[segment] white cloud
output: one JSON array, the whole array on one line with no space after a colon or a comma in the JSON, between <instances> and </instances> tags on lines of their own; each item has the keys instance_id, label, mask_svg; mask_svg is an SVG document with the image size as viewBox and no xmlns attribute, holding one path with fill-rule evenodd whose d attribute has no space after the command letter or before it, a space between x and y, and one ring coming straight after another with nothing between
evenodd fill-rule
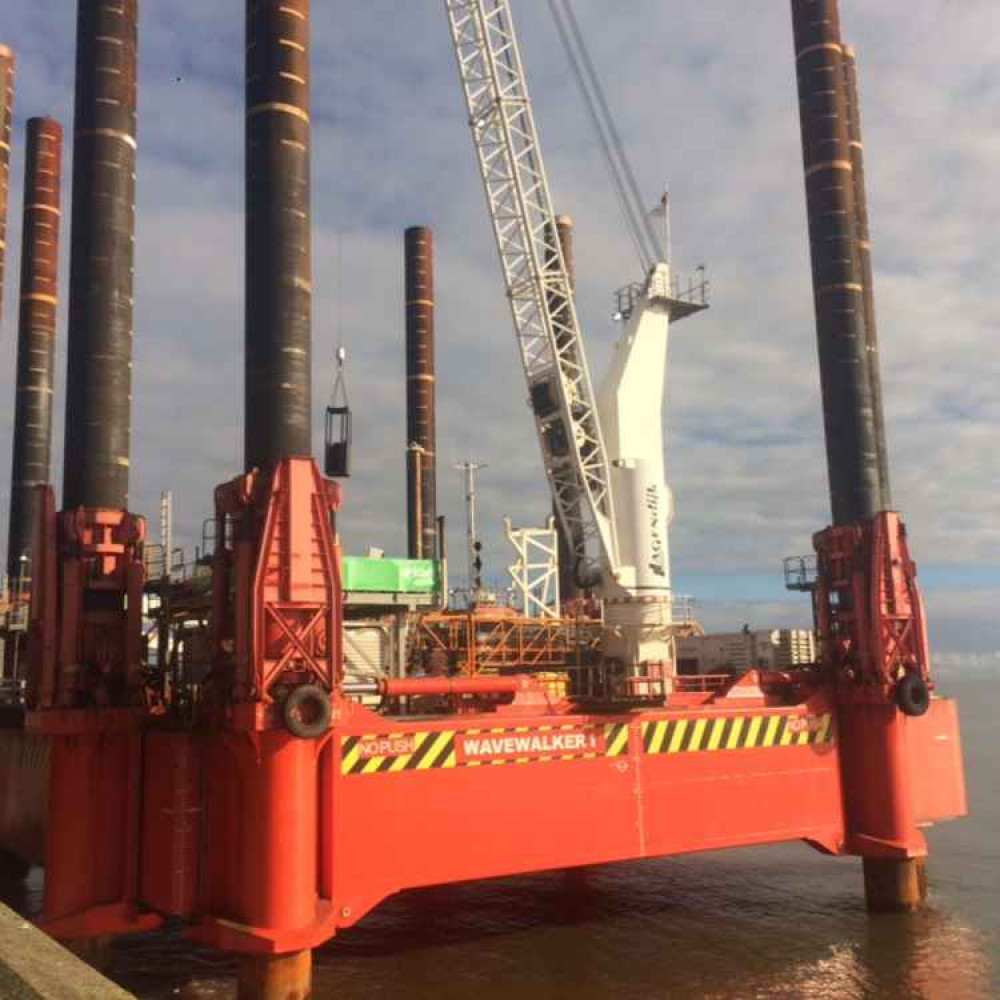
<instances>
[{"instance_id":1,"label":"white cloud","mask_svg":"<svg viewBox=\"0 0 1000 1000\"><path fill-rule=\"evenodd\" d=\"M668 463L679 506L673 544L677 566L691 570L777 567L784 555L806 551L828 513L788 4L736 4L723 0L669 7L641 0L610 17L606 3L580 0L576 5L644 189L654 195L668 178L674 193L676 246L683 262L708 262L716 293L712 311L678 327L671 348ZM545 516L547 502L441 4L370 0L363 4L314 3L314 81L317 436L339 325L351 354L349 377L357 421L357 473L347 486L342 524L350 546L404 547L401 229L417 222L435 227L438 247L441 504L458 546L462 494L451 461L473 456L492 463L483 480L483 524L492 527L488 563L499 573L507 558L499 540L502 513L528 524ZM915 0L905 20L877 0L843 0L845 33L858 49L894 487L920 563L1000 565L996 448L1000 362L994 326L1000 223L993 179L1000 149L993 119L1000 94L1000 41L987 0ZM181 535L196 540L215 483L239 471L241 450L242 234L242 20L231 6L181 0L143 7L142 39L133 506L154 515L159 489L174 489ZM595 147L542 3L516 5L556 205L577 217L580 303L595 371L604 366L611 344L610 291L635 271ZM19 50L17 118L46 111L71 119L73 5L7 0L3 41ZM7 287L0 371L0 398L13 398L14 282ZM986 639L992 612L976 603L974 622L958 599L939 610ZM20 152L15 149L10 245L18 241ZM0 411L0 469L9 461L10 411ZM63 342L57 400L56 479L60 461ZM337 281L337 232L344 260Z\"/></svg>"},{"instance_id":2,"label":"white cloud","mask_svg":"<svg viewBox=\"0 0 1000 1000\"><path fill-rule=\"evenodd\" d=\"M1000 650L977 653L951 653L945 652L936 654L934 661L935 673L945 678L957 676L987 676L1000 675Z\"/></svg>"}]
</instances>

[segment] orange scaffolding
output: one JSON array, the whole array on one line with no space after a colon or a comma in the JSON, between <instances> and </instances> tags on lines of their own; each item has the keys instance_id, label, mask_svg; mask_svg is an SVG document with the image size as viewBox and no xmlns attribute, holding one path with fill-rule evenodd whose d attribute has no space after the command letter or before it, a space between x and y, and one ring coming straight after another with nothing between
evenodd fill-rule
<instances>
[{"instance_id":1,"label":"orange scaffolding","mask_svg":"<svg viewBox=\"0 0 1000 1000\"><path fill-rule=\"evenodd\" d=\"M433 613L416 618L412 623L408 662L411 671L459 673L468 676L501 672L507 670L536 670L559 669L576 662L581 648L595 638L600 624L589 619L533 619L524 617L511 609L490 607L465 611Z\"/></svg>"}]
</instances>

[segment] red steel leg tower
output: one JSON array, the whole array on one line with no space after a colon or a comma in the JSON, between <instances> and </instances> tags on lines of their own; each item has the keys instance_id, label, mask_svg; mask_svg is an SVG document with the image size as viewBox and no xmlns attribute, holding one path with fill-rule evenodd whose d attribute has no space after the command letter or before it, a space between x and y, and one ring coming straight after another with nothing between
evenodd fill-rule
<instances>
[{"instance_id":1,"label":"red steel leg tower","mask_svg":"<svg viewBox=\"0 0 1000 1000\"><path fill-rule=\"evenodd\" d=\"M838 0L792 0L792 9L813 278L833 526L814 538L817 557L816 622L821 644L821 659L837 697L850 849L863 856L868 900L874 909L914 905L925 897L925 841L916 824L920 782L911 781L908 730L922 712L950 713L947 703L930 701L930 665L922 603L901 517L892 511L878 354L854 53L842 45Z\"/></svg>"},{"instance_id":2,"label":"red steel leg tower","mask_svg":"<svg viewBox=\"0 0 1000 1000\"><path fill-rule=\"evenodd\" d=\"M138 874L142 726L148 714L140 656L144 521L127 511L129 481L136 133L137 0L83 0L79 3L73 182L73 206L63 510L57 514L51 490L44 490L34 551L27 730L50 739L50 800L46 826L44 927L59 938L87 940L149 928L160 922L156 915L138 912Z\"/></svg>"}]
</instances>

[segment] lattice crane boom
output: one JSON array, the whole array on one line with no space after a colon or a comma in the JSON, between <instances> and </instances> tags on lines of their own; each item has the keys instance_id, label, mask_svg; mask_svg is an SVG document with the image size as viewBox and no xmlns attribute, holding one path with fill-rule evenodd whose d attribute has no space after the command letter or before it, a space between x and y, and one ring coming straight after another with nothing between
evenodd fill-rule
<instances>
[{"instance_id":1,"label":"lattice crane boom","mask_svg":"<svg viewBox=\"0 0 1000 1000\"><path fill-rule=\"evenodd\" d=\"M476 149L546 470L558 512L573 547L578 566L596 558L606 579L615 577L618 559L610 470L570 281L557 233L553 206L539 145L536 126L508 0L444 0Z\"/></svg>"}]
</instances>

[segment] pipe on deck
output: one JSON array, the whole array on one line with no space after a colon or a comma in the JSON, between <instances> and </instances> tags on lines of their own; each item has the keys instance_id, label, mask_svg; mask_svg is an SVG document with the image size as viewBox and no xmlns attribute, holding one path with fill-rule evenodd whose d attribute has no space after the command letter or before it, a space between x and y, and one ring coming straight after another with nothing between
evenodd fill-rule
<instances>
[{"instance_id":1,"label":"pipe on deck","mask_svg":"<svg viewBox=\"0 0 1000 1000\"><path fill-rule=\"evenodd\" d=\"M310 151L309 0L246 0L246 192L245 467L270 472L284 458L311 455L311 363L312 269L310 196Z\"/></svg>"},{"instance_id":2,"label":"pipe on deck","mask_svg":"<svg viewBox=\"0 0 1000 1000\"><path fill-rule=\"evenodd\" d=\"M80 0L78 8L72 203L67 388L62 506L120 510L128 507L131 434L131 398L134 309L134 266L138 21L138 0Z\"/></svg>"},{"instance_id":3,"label":"pipe on deck","mask_svg":"<svg viewBox=\"0 0 1000 1000\"><path fill-rule=\"evenodd\" d=\"M400 679L374 679L370 681L347 681L340 686L341 692L346 695L379 695L387 697L515 694L522 692L542 692L543 688L536 679L528 675L511 675L509 676L404 678Z\"/></svg>"},{"instance_id":4,"label":"pipe on deck","mask_svg":"<svg viewBox=\"0 0 1000 1000\"><path fill-rule=\"evenodd\" d=\"M61 175L63 136L61 124L50 118L33 118L28 121L24 189L19 325L8 547L8 575L17 581L30 574L34 531L39 512L39 486L50 482L51 433L58 292L58 276L61 211Z\"/></svg>"},{"instance_id":5,"label":"pipe on deck","mask_svg":"<svg viewBox=\"0 0 1000 1000\"><path fill-rule=\"evenodd\" d=\"M419 225L405 230L406 391L407 395L407 444L408 554L411 559L432 559L436 557L437 540L436 475L436 379L435 346L434 247L432 230Z\"/></svg>"}]
</instances>

